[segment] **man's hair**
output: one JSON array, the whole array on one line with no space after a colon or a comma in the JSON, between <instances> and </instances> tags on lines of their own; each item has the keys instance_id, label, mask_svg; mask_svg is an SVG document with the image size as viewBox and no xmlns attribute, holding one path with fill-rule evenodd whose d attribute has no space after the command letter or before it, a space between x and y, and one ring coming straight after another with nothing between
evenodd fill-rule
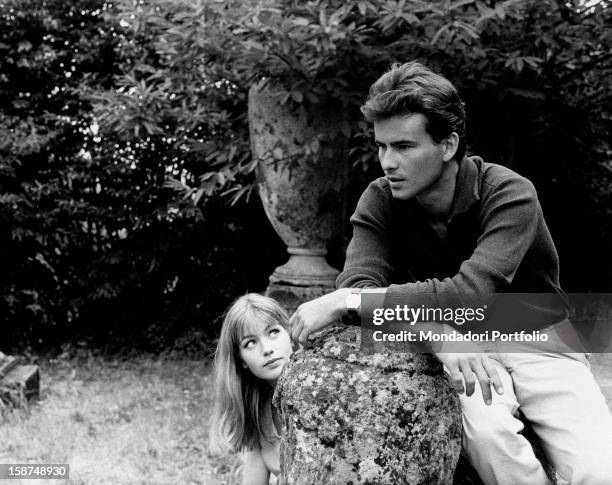
<instances>
[{"instance_id":1,"label":"man's hair","mask_svg":"<svg viewBox=\"0 0 612 485\"><path fill-rule=\"evenodd\" d=\"M465 107L456 89L450 81L417 62L409 62L404 64L395 64L371 86L367 100L361 110L367 120L373 122L384 120L393 117L421 113L427 118L426 130L437 144L454 132L459 135L459 143L455 158L460 162L465 153Z\"/></svg>"}]
</instances>

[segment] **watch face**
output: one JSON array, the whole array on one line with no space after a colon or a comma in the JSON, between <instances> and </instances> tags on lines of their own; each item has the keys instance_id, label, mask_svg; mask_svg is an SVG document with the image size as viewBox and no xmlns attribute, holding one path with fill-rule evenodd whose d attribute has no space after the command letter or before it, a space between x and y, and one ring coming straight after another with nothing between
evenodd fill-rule
<instances>
[{"instance_id":1,"label":"watch face","mask_svg":"<svg viewBox=\"0 0 612 485\"><path fill-rule=\"evenodd\" d=\"M355 310L359 308L361 303L361 295L359 294L351 294L347 297L346 301L346 305L349 310Z\"/></svg>"}]
</instances>

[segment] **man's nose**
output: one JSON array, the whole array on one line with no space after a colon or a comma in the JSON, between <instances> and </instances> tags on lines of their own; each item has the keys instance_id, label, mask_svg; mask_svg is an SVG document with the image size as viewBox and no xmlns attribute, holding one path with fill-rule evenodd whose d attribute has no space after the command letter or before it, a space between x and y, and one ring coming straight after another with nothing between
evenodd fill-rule
<instances>
[{"instance_id":1,"label":"man's nose","mask_svg":"<svg viewBox=\"0 0 612 485\"><path fill-rule=\"evenodd\" d=\"M386 172L395 170L397 168L396 155L393 150L387 148L382 155L381 153L380 161L382 169Z\"/></svg>"}]
</instances>

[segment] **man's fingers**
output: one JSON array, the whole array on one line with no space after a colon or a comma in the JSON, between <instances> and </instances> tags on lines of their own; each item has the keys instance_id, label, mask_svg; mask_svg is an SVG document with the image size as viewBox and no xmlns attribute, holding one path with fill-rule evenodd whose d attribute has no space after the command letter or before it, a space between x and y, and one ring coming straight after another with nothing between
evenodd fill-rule
<instances>
[{"instance_id":1,"label":"man's fingers","mask_svg":"<svg viewBox=\"0 0 612 485\"><path fill-rule=\"evenodd\" d=\"M482 391L482 395L484 402L488 405L490 405L492 401L491 384L489 380L489 377L483 366L478 362L473 365L472 369L478 379Z\"/></svg>"},{"instance_id":2,"label":"man's fingers","mask_svg":"<svg viewBox=\"0 0 612 485\"><path fill-rule=\"evenodd\" d=\"M305 346L303 347L308 347L308 337L310 333L309 329L306 327L302 325L301 330L299 334L297 339L301 345Z\"/></svg>"},{"instance_id":3,"label":"man's fingers","mask_svg":"<svg viewBox=\"0 0 612 485\"><path fill-rule=\"evenodd\" d=\"M468 363L460 362L459 369L463 375L465 383L466 395L470 396L474 393L475 387L475 381L474 374L471 368Z\"/></svg>"},{"instance_id":4,"label":"man's fingers","mask_svg":"<svg viewBox=\"0 0 612 485\"><path fill-rule=\"evenodd\" d=\"M449 380L456 391L462 393L465 385L466 396L470 396L474 394L476 387L476 378L482 391L482 398L486 404L492 404L492 395L491 384L499 395L503 393L503 388L501 379L492 361L485 354L477 353L470 354L436 354L443 363L445 372L449 375Z\"/></svg>"},{"instance_id":5,"label":"man's fingers","mask_svg":"<svg viewBox=\"0 0 612 485\"><path fill-rule=\"evenodd\" d=\"M299 306L294 313L291 316L288 321L287 326L288 330L291 335L293 329L300 319L299 310Z\"/></svg>"},{"instance_id":6,"label":"man's fingers","mask_svg":"<svg viewBox=\"0 0 612 485\"><path fill-rule=\"evenodd\" d=\"M489 378L490 383L493 385L498 395L502 395L504 391L502 382L500 377L498 373L493 364L487 356L483 356L482 363L483 367L487 374Z\"/></svg>"},{"instance_id":7,"label":"man's fingers","mask_svg":"<svg viewBox=\"0 0 612 485\"><path fill-rule=\"evenodd\" d=\"M298 317L296 317L291 328L290 333L292 340L299 341L299 337L302 330L304 324L303 323L302 319Z\"/></svg>"},{"instance_id":8,"label":"man's fingers","mask_svg":"<svg viewBox=\"0 0 612 485\"><path fill-rule=\"evenodd\" d=\"M452 368L454 369L448 369L449 379L454 389L459 393L463 393L464 391L463 377L461 373L457 367Z\"/></svg>"}]
</instances>

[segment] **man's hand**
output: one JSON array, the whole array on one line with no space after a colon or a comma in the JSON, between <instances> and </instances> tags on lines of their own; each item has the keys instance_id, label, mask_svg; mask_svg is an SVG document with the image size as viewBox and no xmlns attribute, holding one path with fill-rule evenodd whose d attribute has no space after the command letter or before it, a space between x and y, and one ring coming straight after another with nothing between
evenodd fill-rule
<instances>
[{"instance_id":1,"label":"man's hand","mask_svg":"<svg viewBox=\"0 0 612 485\"><path fill-rule=\"evenodd\" d=\"M475 379L477 379L481 387L483 399L486 405L490 405L492 401L491 383L499 395L503 394L503 386L500 378L493 364L487 354L483 352L473 353L449 353L442 350L434 355L441 361L450 375L450 380L453 387L457 392L464 393L464 381L466 395L470 396L474 393L475 387Z\"/></svg>"},{"instance_id":2,"label":"man's hand","mask_svg":"<svg viewBox=\"0 0 612 485\"><path fill-rule=\"evenodd\" d=\"M488 355L476 343L450 338L431 344L431 350L445 367L445 371L449 374L451 383L454 389L460 393L466 392L467 397L474 393L476 379L480 385L484 402L489 406L492 401L491 383L499 395L504 393L501 379ZM448 324L436 322L425 322L420 324L423 329L430 330L438 334L448 336L461 333Z\"/></svg>"},{"instance_id":3,"label":"man's hand","mask_svg":"<svg viewBox=\"0 0 612 485\"><path fill-rule=\"evenodd\" d=\"M288 324L292 339L299 341L302 345L306 346L308 337L311 333L326 327L341 317L346 314L346 299L351 291L349 288L343 288L313 300L304 303L298 307L296 311L291 317Z\"/></svg>"}]
</instances>

